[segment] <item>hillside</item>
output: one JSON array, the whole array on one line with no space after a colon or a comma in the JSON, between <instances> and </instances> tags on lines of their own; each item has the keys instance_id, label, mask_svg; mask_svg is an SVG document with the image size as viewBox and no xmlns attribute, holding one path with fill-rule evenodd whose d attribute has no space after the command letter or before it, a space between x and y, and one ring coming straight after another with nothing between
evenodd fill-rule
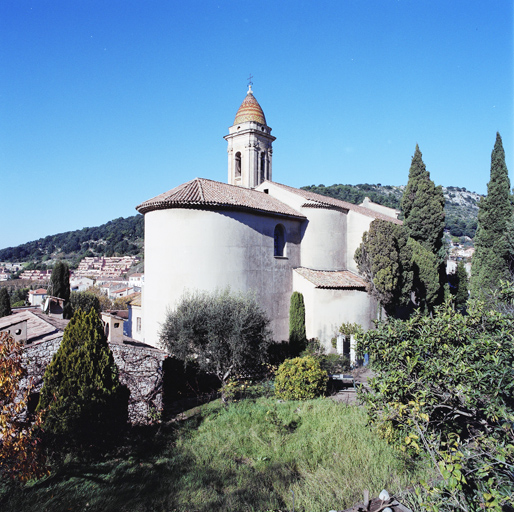
<instances>
[{"instance_id":1,"label":"hillside","mask_svg":"<svg viewBox=\"0 0 514 512\"><path fill-rule=\"evenodd\" d=\"M474 237L477 225L478 203L481 196L464 188L450 186L443 189L445 200L446 222L446 228L452 235ZM365 184L349 185L335 184L327 187L321 184L302 187L303 189L349 202L355 204L360 204L367 196L374 202L389 207L399 209L404 186L376 185Z\"/></svg>"},{"instance_id":2,"label":"hillside","mask_svg":"<svg viewBox=\"0 0 514 512\"><path fill-rule=\"evenodd\" d=\"M136 255L143 252L144 229L143 216L138 215L127 218L119 218L97 227L88 227L78 230L52 235L14 247L10 247L0 250L0 261L19 262L34 262L41 263L57 258L63 258L71 262L74 267L83 257L88 256Z\"/></svg>"},{"instance_id":3,"label":"hillside","mask_svg":"<svg viewBox=\"0 0 514 512\"><path fill-rule=\"evenodd\" d=\"M144 231L143 215L137 215L127 218L119 218L97 227L90 227L49 236L14 247L0 249L0 261L17 262L32 262L38 266L47 262L51 265L53 259L63 258L69 261L73 268L84 256L138 255L143 253ZM452 235L475 237L479 195L461 187L443 187L445 199L446 227ZM376 203L399 209L404 186L376 185L365 184L351 185L336 184L327 187L321 184L302 187L301 188L356 204L361 203L366 196Z\"/></svg>"}]
</instances>

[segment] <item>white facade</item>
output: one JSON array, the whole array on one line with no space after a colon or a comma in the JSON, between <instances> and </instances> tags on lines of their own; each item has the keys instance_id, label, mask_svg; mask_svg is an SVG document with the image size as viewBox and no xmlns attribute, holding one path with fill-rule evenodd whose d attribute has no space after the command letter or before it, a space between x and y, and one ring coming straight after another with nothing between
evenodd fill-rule
<instances>
[{"instance_id":1,"label":"white facade","mask_svg":"<svg viewBox=\"0 0 514 512\"><path fill-rule=\"evenodd\" d=\"M262 111L250 89L227 136L229 157L228 184L197 178L143 203L136 208L145 215L145 283L142 294L142 342L159 347L159 332L169 309L175 308L186 291L213 291L229 287L234 291L253 292L271 320L271 326L275 341L288 340L290 296L294 290L303 293L306 306L307 337L318 337L328 350L332 339L342 322L357 323L367 330L377 316L377 303L366 291L366 284L358 274L354 254L371 222L378 217L399 224L394 215L286 186L271 181L271 145L275 138L271 136Z\"/></svg>"}]
</instances>

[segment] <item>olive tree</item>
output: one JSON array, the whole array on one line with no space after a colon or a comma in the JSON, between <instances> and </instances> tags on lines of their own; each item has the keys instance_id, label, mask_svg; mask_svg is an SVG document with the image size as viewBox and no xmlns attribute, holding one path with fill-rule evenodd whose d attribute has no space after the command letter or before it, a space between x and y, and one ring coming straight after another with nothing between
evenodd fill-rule
<instances>
[{"instance_id":1,"label":"olive tree","mask_svg":"<svg viewBox=\"0 0 514 512\"><path fill-rule=\"evenodd\" d=\"M160 342L172 355L186 363L194 360L203 371L217 376L223 387L230 378L254 373L260 364L266 360L268 347L271 341L271 335L267 316L252 294L232 294L228 288L211 293L198 291L185 293L175 309L170 309L160 332Z\"/></svg>"}]
</instances>

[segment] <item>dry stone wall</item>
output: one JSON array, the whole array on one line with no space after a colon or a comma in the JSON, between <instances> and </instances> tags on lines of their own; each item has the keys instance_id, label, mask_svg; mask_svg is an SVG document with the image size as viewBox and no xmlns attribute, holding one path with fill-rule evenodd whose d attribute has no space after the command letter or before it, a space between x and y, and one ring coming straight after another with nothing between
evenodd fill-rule
<instances>
[{"instance_id":1,"label":"dry stone wall","mask_svg":"<svg viewBox=\"0 0 514 512\"><path fill-rule=\"evenodd\" d=\"M133 424L149 423L154 413L162 411L162 364L167 355L163 351L138 343L126 343L120 344L110 343L110 347L113 353L114 359L119 371L119 376L121 383L127 385L130 391L128 411L129 419ZM27 370L27 374L21 384L22 388L26 388L32 382L32 393L37 393L42 389L44 372L61 343L62 337L24 347L23 360L24 366Z\"/></svg>"}]
</instances>

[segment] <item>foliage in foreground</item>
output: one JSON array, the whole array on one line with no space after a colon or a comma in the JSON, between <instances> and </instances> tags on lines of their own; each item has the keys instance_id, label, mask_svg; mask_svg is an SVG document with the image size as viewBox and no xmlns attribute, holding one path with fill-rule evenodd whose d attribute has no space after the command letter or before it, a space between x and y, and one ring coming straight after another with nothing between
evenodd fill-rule
<instances>
[{"instance_id":1,"label":"foliage in foreground","mask_svg":"<svg viewBox=\"0 0 514 512\"><path fill-rule=\"evenodd\" d=\"M475 302L469 305L467 316L454 311L449 303L438 309L433 318L418 314L408 321L392 320L365 334L359 343L358 350L372 355L376 377L369 382L372 393L362 395L366 403L372 424L384 438L412 455L426 452L439 472L441 481L433 487L426 485L428 498L424 506L426 510L460 510L473 511L485 508L500 511L503 504L513 505L514 483L512 472L514 465L514 320L511 316L487 308L483 303Z\"/></svg>"},{"instance_id":2,"label":"foliage in foreground","mask_svg":"<svg viewBox=\"0 0 514 512\"><path fill-rule=\"evenodd\" d=\"M103 330L103 325L97 313L92 309L88 314L79 309L73 316L65 329L61 344L44 374L44 382L37 410L43 411L43 429L47 437L62 450L69 446L83 448L91 446L99 446L116 437L127 422L128 389L120 384L116 365Z\"/></svg>"},{"instance_id":3,"label":"foliage in foreground","mask_svg":"<svg viewBox=\"0 0 514 512\"><path fill-rule=\"evenodd\" d=\"M0 332L0 478L15 478L23 481L33 478L38 478L47 473L39 440L34 432L39 426L41 418L27 418L25 414L29 389L22 392L20 388L21 381L25 374L22 364L22 345L5 332Z\"/></svg>"},{"instance_id":4,"label":"foliage in foreground","mask_svg":"<svg viewBox=\"0 0 514 512\"><path fill-rule=\"evenodd\" d=\"M229 289L210 293L204 292L186 293L175 310L169 310L160 334L161 343L172 355L186 363L194 359L202 371L216 375L224 387L229 378L255 373L266 359L271 339L268 318L256 300L252 295L232 294Z\"/></svg>"},{"instance_id":5,"label":"foliage in foreground","mask_svg":"<svg viewBox=\"0 0 514 512\"><path fill-rule=\"evenodd\" d=\"M311 356L306 356L285 360L279 367L276 373L275 380L275 389L277 397L287 400L302 400L311 399L322 395L325 393L328 380L328 376L326 370L322 369L318 360Z\"/></svg>"},{"instance_id":6,"label":"foliage in foreground","mask_svg":"<svg viewBox=\"0 0 514 512\"><path fill-rule=\"evenodd\" d=\"M207 512L292 510L293 490L296 511L323 512L333 509L342 510L362 499L362 489L369 489L374 496L384 487L393 493L410 486L422 477L396 452L367 428L365 410L324 399L302 402L277 403L276 399L257 398L224 407L217 401L188 412L187 419L134 432L127 442L125 451L100 463L88 464L70 460L50 477L20 489L0 489L0 509L4 512L26 510L51 511L78 510L134 512L187 511Z\"/></svg>"}]
</instances>

